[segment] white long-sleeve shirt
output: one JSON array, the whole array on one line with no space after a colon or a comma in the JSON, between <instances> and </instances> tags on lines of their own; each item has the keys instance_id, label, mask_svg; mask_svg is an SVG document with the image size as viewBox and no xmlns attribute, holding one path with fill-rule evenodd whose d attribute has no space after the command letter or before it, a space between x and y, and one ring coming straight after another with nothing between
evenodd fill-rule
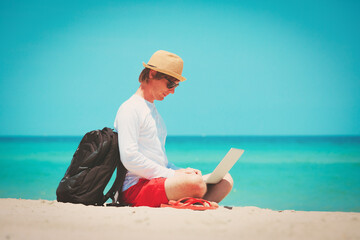
<instances>
[{"instance_id":1,"label":"white long-sleeve shirt","mask_svg":"<svg viewBox=\"0 0 360 240\"><path fill-rule=\"evenodd\" d=\"M157 111L155 104L147 101L139 95L135 94L122 104L119 109L114 123L114 127L118 133L118 139L120 155L122 163L128 171L124 182L123 191L136 184L140 178L144 178L149 179L161 177L168 178L174 176L174 169L177 169L175 165L169 164L165 153L166 127L163 120Z\"/></svg>"}]
</instances>

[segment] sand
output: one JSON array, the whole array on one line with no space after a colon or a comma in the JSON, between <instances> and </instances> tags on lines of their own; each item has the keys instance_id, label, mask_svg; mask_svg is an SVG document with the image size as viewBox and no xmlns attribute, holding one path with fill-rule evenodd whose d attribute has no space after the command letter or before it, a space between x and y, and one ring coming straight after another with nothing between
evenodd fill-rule
<instances>
[{"instance_id":1,"label":"sand","mask_svg":"<svg viewBox=\"0 0 360 240\"><path fill-rule=\"evenodd\" d=\"M244 240L249 239L307 239L360 239L360 213L330 212L309 212L288 210L284 211L276 211L254 207L236 207L231 210L220 208L216 210L201 211L183 210L166 208L130 207L97 207L43 200L0 199L1 212L0 217L0 239L7 239L123 239L221 239L225 240L232 239Z\"/></svg>"}]
</instances>

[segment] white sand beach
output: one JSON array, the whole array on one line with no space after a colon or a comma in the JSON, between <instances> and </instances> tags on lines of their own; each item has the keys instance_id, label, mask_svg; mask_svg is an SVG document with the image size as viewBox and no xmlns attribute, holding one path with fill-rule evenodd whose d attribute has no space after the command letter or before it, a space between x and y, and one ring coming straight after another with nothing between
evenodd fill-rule
<instances>
[{"instance_id":1,"label":"white sand beach","mask_svg":"<svg viewBox=\"0 0 360 240\"><path fill-rule=\"evenodd\" d=\"M243 239L308 239L360 239L360 213L332 212L309 212L288 210L284 211L276 211L254 207L235 207L231 210L222 208L216 210L198 211L173 209L169 208L125 207L99 207L60 203L55 201L39 200L7 199L0 199L0 239L128 239Z\"/></svg>"}]
</instances>

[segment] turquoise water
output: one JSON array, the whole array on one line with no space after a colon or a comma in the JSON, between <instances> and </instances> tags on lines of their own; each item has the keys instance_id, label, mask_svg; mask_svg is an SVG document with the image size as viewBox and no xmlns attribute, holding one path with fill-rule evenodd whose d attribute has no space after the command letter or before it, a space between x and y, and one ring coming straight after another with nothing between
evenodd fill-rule
<instances>
[{"instance_id":1,"label":"turquoise water","mask_svg":"<svg viewBox=\"0 0 360 240\"><path fill-rule=\"evenodd\" d=\"M167 153L169 160L181 167L189 166L200 169L204 174L211 172L226 153L230 147L246 149L244 154L230 172L234 178L235 184L231 193L222 203L223 205L242 206L254 206L279 210L289 209L300 210L339 211L353 211L360 212L360 137L173 137L169 136L167 142ZM51 200L57 199L55 192L59 182L63 176L80 141L81 137L2 137L0 141L0 198L7 198L46 199Z\"/></svg>"}]
</instances>

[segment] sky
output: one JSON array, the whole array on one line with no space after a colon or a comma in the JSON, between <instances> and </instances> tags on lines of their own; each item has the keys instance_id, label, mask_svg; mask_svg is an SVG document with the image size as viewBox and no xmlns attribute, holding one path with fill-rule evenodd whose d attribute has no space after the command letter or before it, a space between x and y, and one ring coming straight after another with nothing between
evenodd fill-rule
<instances>
[{"instance_id":1,"label":"sky","mask_svg":"<svg viewBox=\"0 0 360 240\"><path fill-rule=\"evenodd\" d=\"M256 135L360 135L360 1L311 1L307 0L287 1L196 1L191 0L175 1L79 1L1 0L0 8L0 135L79 136L89 131L105 127L112 127L118 107L133 94L139 86L138 77L143 67L141 62L147 62L154 52L161 49L176 53L184 60L183 75L188 79L176 89L175 94L155 103L167 126L168 135Z\"/></svg>"}]
</instances>

